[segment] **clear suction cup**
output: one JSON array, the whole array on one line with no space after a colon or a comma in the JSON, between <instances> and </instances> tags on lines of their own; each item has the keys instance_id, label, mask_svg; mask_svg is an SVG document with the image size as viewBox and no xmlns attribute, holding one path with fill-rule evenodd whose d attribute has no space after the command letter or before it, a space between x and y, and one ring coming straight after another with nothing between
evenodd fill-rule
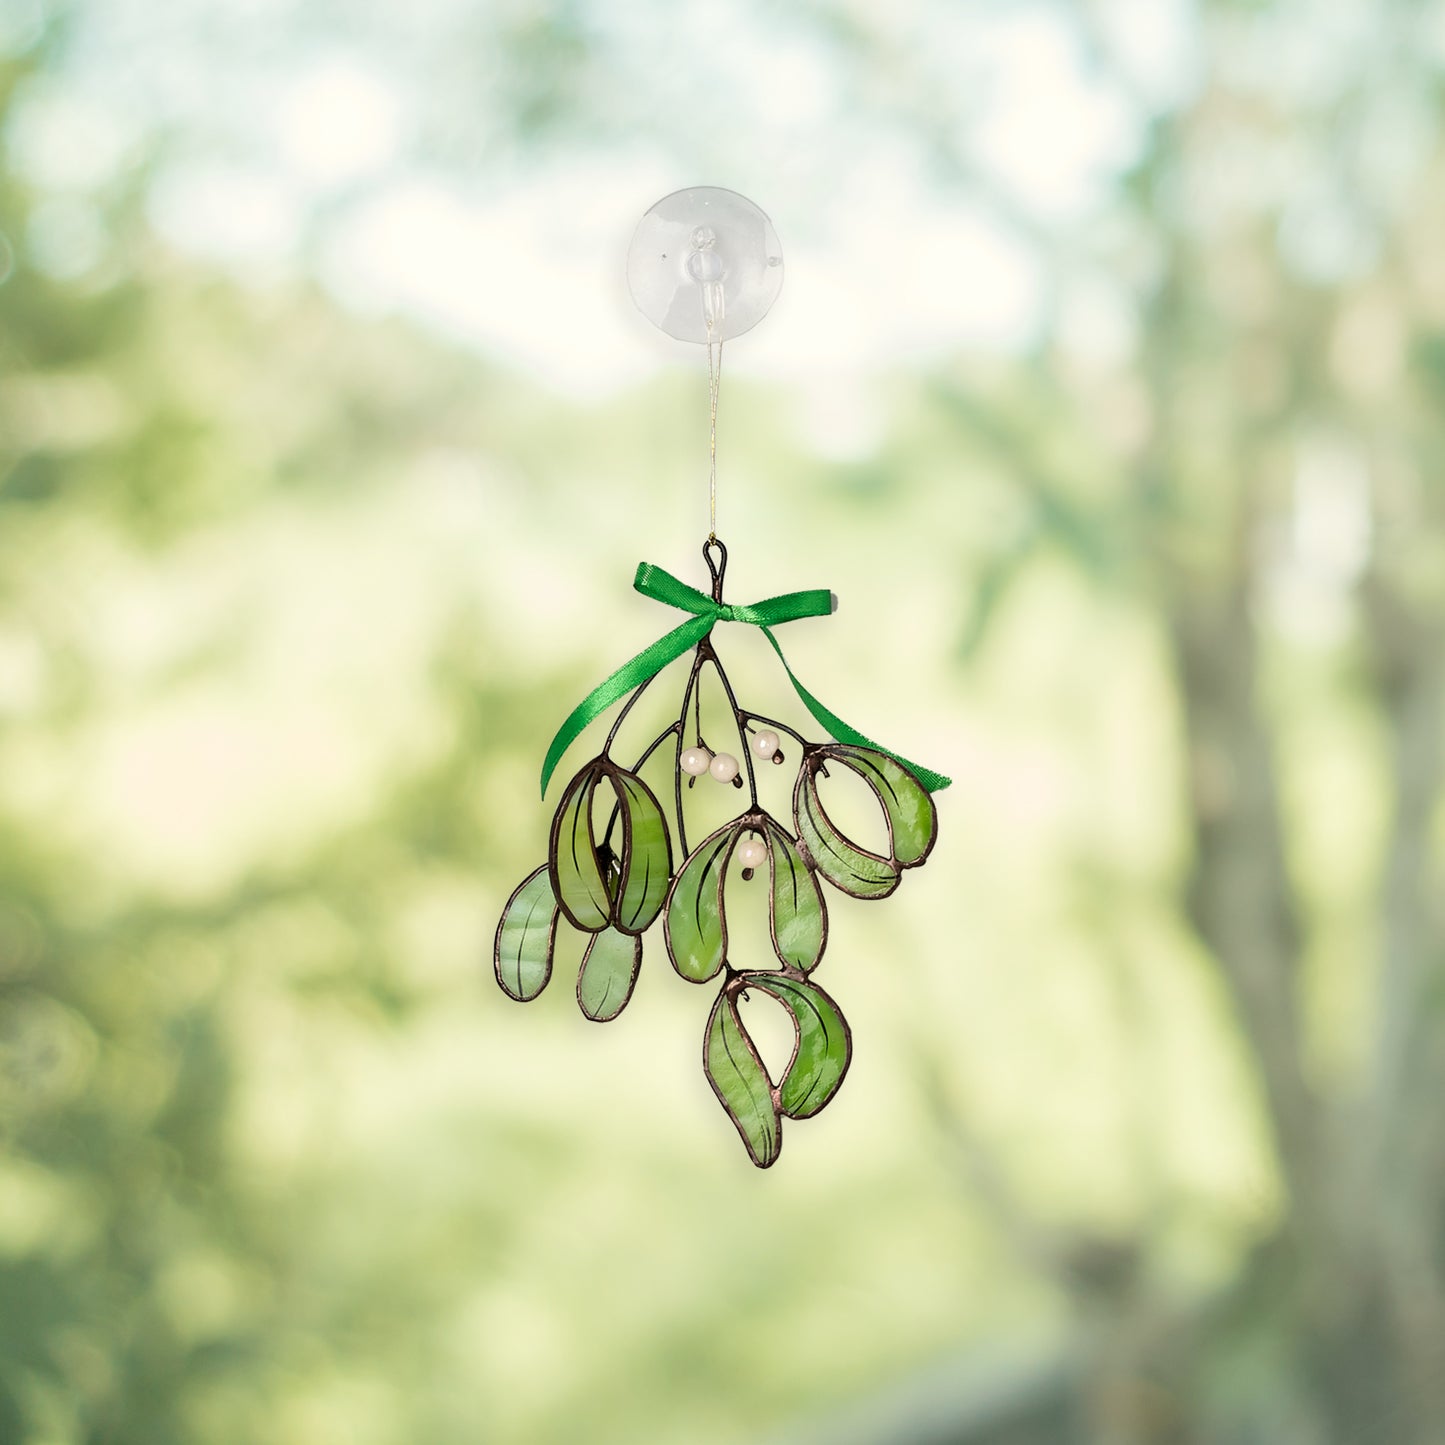
<instances>
[{"instance_id":1,"label":"clear suction cup","mask_svg":"<svg viewBox=\"0 0 1445 1445\"><path fill-rule=\"evenodd\" d=\"M747 198L726 188L696 187L680 190L658 201L641 219L627 254L628 287L638 308L652 323L676 339L705 344L710 332L715 340L730 339L751 330L767 313L781 290L783 275L782 253L768 215Z\"/></svg>"}]
</instances>

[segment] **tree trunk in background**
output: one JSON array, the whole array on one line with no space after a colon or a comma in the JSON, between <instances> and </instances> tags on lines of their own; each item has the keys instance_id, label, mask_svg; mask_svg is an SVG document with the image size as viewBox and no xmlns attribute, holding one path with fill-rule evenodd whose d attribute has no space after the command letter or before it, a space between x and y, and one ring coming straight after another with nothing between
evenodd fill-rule
<instances>
[{"instance_id":1,"label":"tree trunk in background","mask_svg":"<svg viewBox=\"0 0 1445 1445\"><path fill-rule=\"evenodd\" d=\"M1411 622L1381 594L1373 609L1382 714L1389 724L1394 808L1382 893L1384 952L1379 995L1379 1040L1367 1099L1322 1098L1306 1077L1300 1012L1301 930L1286 854L1273 741L1256 697L1259 661L1248 568L1241 567L1231 586L1180 605L1170 623L1187 736L1194 842L1188 913L1229 990L1257 1078L1288 1201L1278 1237L1263 1247L1240 1289L1260 1325L1291 1346L1298 1408L1291 1425L1302 1445L1438 1445L1445 1437L1445 1310L1439 1254L1444 1169L1437 1112L1441 1062L1426 1048L1429 965L1439 954L1425 871L1429 826L1438 796L1445 722L1440 636ZM1227 1343L1204 1336L1198 1343L1206 1352Z\"/></svg>"}]
</instances>

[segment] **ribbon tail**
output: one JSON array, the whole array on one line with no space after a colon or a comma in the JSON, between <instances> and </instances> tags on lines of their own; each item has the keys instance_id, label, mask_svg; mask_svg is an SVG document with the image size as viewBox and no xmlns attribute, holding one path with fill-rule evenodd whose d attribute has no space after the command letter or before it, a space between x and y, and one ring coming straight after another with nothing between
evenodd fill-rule
<instances>
[{"instance_id":1,"label":"ribbon tail","mask_svg":"<svg viewBox=\"0 0 1445 1445\"><path fill-rule=\"evenodd\" d=\"M836 741L866 747L890 756L910 770L931 794L951 786L950 778L919 765L884 747L857 731L832 712L810 693L794 674L770 628L762 625L761 629L779 658L798 696L810 713Z\"/></svg>"},{"instance_id":2,"label":"ribbon tail","mask_svg":"<svg viewBox=\"0 0 1445 1445\"><path fill-rule=\"evenodd\" d=\"M710 615L691 617L618 668L581 701L566 718L551 742L541 771L541 793L544 798L550 778L568 747L593 720L628 692L654 676L667 665L692 647L711 630L716 618Z\"/></svg>"}]
</instances>

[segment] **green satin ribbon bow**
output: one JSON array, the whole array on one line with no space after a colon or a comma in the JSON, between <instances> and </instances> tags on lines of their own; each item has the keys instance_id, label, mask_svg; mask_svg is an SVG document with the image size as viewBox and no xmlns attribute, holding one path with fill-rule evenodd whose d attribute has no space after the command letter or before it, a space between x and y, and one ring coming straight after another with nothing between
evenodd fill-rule
<instances>
[{"instance_id":1,"label":"green satin ribbon bow","mask_svg":"<svg viewBox=\"0 0 1445 1445\"><path fill-rule=\"evenodd\" d=\"M584 698L561 725L548 750L541 774L542 796L561 757L580 733L608 707L696 645L720 621L744 622L760 627L782 663L802 703L835 740L884 752L911 769L931 793L949 786L951 780L885 749L846 724L809 693L793 674L770 628L800 618L828 615L836 609L836 597L825 588L779 595L754 604L723 604L672 576L665 570L645 562L639 564L633 586L641 594L694 614L627 662Z\"/></svg>"}]
</instances>

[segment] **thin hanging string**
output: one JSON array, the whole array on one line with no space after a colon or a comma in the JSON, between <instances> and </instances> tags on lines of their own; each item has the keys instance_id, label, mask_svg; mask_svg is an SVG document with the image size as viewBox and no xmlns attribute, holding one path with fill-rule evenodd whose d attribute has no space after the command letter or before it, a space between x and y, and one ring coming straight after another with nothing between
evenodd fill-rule
<instances>
[{"instance_id":1,"label":"thin hanging string","mask_svg":"<svg viewBox=\"0 0 1445 1445\"><path fill-rule=\"evenodd\" d=\"M707 319L707 341L710 417L709 452L709 503L710 519L709 542L716 541L717 443L717 417L721 370L723 341L719 338L716 343L716 357L714 357L714 320L710 313Z\"/></svg>"}]
</instances>

